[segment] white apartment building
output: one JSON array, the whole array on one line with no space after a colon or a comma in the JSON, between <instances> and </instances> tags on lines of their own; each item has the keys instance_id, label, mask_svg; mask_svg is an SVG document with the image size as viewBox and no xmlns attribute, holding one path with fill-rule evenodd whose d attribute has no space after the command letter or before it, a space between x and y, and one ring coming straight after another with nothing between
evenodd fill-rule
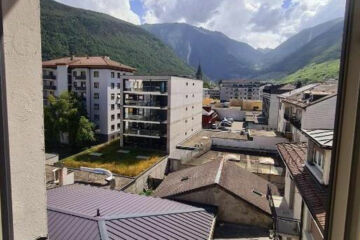
<instances>
[{"instance_id":1,"label":"white apartment building","mask_svg":"<svg viewBox=\"0 0 360 240\"><path fill-rule=\"evenodd\" d=\"M261 99L263 84L261 82L253 80L244 80L238 79L240 80L222 80L220 83L220 99L222 102L229 101L232 99L236 99L255 100L259 100Z\"/></svg>"},{"instance_id":2,"label":"white apartment building","mask_svg":"<svg viewBox=\"0 0 360 240\"><path fill-rule=\"evenodd\" d=\"M262 92L262 101L263 103L262 108L262 112L267 125L269 129L273 130L277 130L278 126L279 114L279 100L278 95L294 90L296 87L292 84L281 84L279 85L273 85L265 86Z\"/></svg>"},{"instance_id":3,"label":"white apartment building","mask_svg":"<svg viewBox=\"0 0 360 240\"><path fill-rule=\"evenodd\" d=\"M203 98L209 98L216 99L220 99L220 89L218 88L203 88Z\"/></svg>"},{"instance_id":4,"label":"white apartment building","mask_svg":"<svg viewBox=\"0 0 360 240\"><path fill-rule=\"evenodd\" d=\"M122 82L123 86L121 95L123 108L122 129L121 145L137 145L142 146L146 145L165 150L169 153L175 149L178 144L202 129L202 96L203 92L202 81L193 79L173 76L122 76Z\"/></svg>"},{"instance_id":5,"label":"white apartment building","mask_svg":"<svg viewBox=\"0 0 360 240\"><path fill-rule=\"evenodd\" d=\"M120 102L121 84L121 76L128 75L132 75L135 69L112 60L108 57L104 56L88 57L78 57L72 56L43 62L43 79L44 103L46 104L48 95L59 96L62 92L71 91L81 97L86 108L89 119L96 124L96 132L100 141L106 141L114 138L120 136L121 122L121 106Z\"/></svg>"},{"instance_id":6,"label":"white apartment building","mask_svg":"<svg viewBox=\"0 0 360 240\"><path fill-rule=\"evenodd\" d=\"M282 239L294 240L299 239L319 240L324 238L325 224L327 212L327 203L329 196L328 188L330 173L332 142L333 144L333 130L321 130L303 130L308 142L306 143L284 143L278 144L278 151L286 167L285 182L285 190L284 197L274 196L268 195L272 209L274 220L274 234Z\"/></svg>"},{"instance_id":7,"label":"white apartment building","mask_svg":"<svg viewBox=\"0 0 360 240\"><path fill-rule=\"evenodd\" d=\"M321 84L311 84L294 90L278 96L280 102L278 118L278 131L282 133L295 142L306 141L306 138L300 129L332 129L334 125L337 95L337 83L325 83Z\"/></svg>"}]
</instances>

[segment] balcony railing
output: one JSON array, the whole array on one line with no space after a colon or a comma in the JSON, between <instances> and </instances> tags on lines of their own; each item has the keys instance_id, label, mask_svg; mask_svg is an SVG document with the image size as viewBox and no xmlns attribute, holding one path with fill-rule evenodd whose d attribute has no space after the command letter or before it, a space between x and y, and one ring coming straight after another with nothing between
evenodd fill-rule
<instances>
[{"instance_id":1,"label":"balcony railing","mask_svg":"<svg viewBox=\"0 0 360 240\"><path fill-rule=\"evenodd\" d=\"M86 80L86 75L78 75L80 76L74 75L74 78L77 80Z\"/></svg>"},{"instance_id":2,"label":"balcony railing","mask_svg":"<svg viewBox=\"0 0 360 240\"><path fill-rule=\"evenodd\" d=\"M45 74L44 76L43 74L43 79L49 79L56 80L56 76L53 74Z\"/></svg>"},{"instance_id":3,"label":"balcony railing","mask_svg":"<svg viewBox=\"0 0 360 240\"><path fill-rule=\"evenodd\" d=\"M301 120L299 119L295 116L294 116L290 118L290 121L296 128L301 129Z\"/></svg>"},{"instance_id":4,"label":"balcony railing","mask_svg":"<svg viewBox=\"0 0 360 240\"><path fill-rule=\"evenodd\" d=\"M267 194L266 196L269 203L270 208L273 220L273 236L271 236L275 239L279 239L279 235L295 236L299 236L300 235L301 227L301 223L299 219L290 218L286 217L278 216L274 202L271 189L269 185L268 186Z\"/></svg>"},{"instance_id":5,"label":"balcony railing","mask_svg":"<svg viewBox=\"0 0 360 240\"><path fill-rule=\"evenodd\" d=\"M56 86L52 86L46 85L44 87L45 90L56 90L57 89Z\"/></svg>"},{"instance_id":6,"label":"balcony railing","mask_svg":"<svg viewBox=\"0 0 360 240\"><path fill-rule=\"evenodd\" d=\"M125 129L124 132L126 134L136 135L143 136L147 136L160 137L165 135L165 133L163 131L159 130L141 129Z\"/></svg>"},{"instance_id":7,"label":"balcony railing","mask_svg":"<svg viewBox=\"0 0 360 240\"><path fill-rule=\"evenodd\" d=\"M80 91L85 91L86 90L86 86L77 86L75 87L74 85L74 89Z\"/></svg>"},{"instance_id":8,"label":"balcony railing","mask_svg":"<svg viewBox=\"0 0 360 240\"><path fill-rule=\"evenodd\" d=\"M167 92L167 88L166 87L156 86L145 86L141 88L125 88L125 91L129 91L142 92L158 92L165 93Z\"/></svg>"},{"instance_id":9,"label":"balcony railing","mask_svg":"<svg viewBox=\"0 0 360 240\"><path fill-rule=\"evenodd\" d=\"M166 119L164 119L156 115L145 116L143 115L137 115L127 114L129 115L125 115L125 119L128 120L133 120L146 121L150 121L159 122L166 121Z\"/></svg>"},{"instance_id":10,"label":"balcony railing","mask_svg":"<svg viewBox=\"0 0 360 240\"><path fill-rule=\"evenodd\" d=\"M143 106L154 107L158 107L162 108L167 106L163 104L162 104L158 101L147 101L131 100L125 100L125 105L134 106Z\"/></svg>"}]
</instances>

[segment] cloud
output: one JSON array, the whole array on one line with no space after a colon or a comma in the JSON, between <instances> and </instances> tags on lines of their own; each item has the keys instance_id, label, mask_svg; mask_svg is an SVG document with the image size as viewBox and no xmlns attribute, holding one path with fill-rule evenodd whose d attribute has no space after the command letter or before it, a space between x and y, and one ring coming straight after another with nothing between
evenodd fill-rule
<instances>
[{"instance_id":1,"label":"cloud","mask_svg":"<svg viewBox=\"0 0 360 240\"><path fill-rule=\"evenodd\" d=\"M62 3L76 7L105 13L125 21L130 22L134 24L140 24L140 17L135 13L131 10L130 3L131 0L55 0L58 2Z\"/></svg>"},{"instance_id":2,"label":"cloud","mask_svg":"<svg viewBox=\"0 0 360 240\"><path fill-rule=\"evenodd\" d=\"M230 0L56 0L58 1L73 6L106 13L118 18L135 24L146 23L155 23L182 22L215 31L219 31L236 40L248 43L256 48L274 48L291 36L304 29L344 15L345 0ZM131 1L137 4L142 4L141 17L131 10Z\"/></svg>"},{"instance_id":3,"label":"cloud","mask_svg":"<svg viewBox=\"0 0 360 240\"><path fill-rule=\"evenodd\" d=\"M267 48L266 47L274 48L289 37L305 28L339 17L343 16L344 12L345 0L259 0L255 1L251 0L152 0L142 0L145 9L145 13L141 20L148 23L183 22L216 31L220 31L234 39L248 43L255 47Z\"/></svg>"}]
</instances>

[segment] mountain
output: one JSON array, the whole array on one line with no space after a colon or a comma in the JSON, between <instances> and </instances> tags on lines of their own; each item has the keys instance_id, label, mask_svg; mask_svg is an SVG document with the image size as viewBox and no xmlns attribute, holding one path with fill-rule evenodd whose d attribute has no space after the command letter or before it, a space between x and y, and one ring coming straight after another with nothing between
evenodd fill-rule
<instances>
[{"instance_id":1,"label":"mountain","mask_svg":"<svg viewBox=\"0 0 360 240\"><path fill-rule=\"evenodd\" d=\"M332 60L317 64L316 63L312 63L297 71L281 79L280 81L286 83L292 83L300 81L304 83L320 82L328 80L337 80L339 76L339 67L340 61L338 60Z\"/></svg>"},{"instance_id":2,"label":"mountain","mask_svg":"<svg viewBox=\"0 0 360 240\"><path fill-rule=\"evenodd\" d=\"M310 28L305 29L291 37L274 49L254 49L249 45L229 38L222 33L211 31L185 24L174 23L168 24L163 24L143 25L143 28L152 33L173 49L177 55L190 65L196 67L200 62L205 74L214 80L234 78L248 78L266 80L280 79L287 75L295 72L312 63L317 64L336 59L339 59L340 55L343 26L343 19L335 19Z\"/></svg>"},{"instance_id":3,"label":"mountain","mask_svg":"<svg viewBox=\"0 0 360 240\"><path fill-rule=\"evenodd\" d=\"M104 55L109 56L113 59L127 65L137 68L139 74L175 74L186 75L193 74L194 70L183 61L177 57L173 51L154 36L143 29L139 27L108 15L86 10L70 7L56 2L52 0L41 0L42 55L44 61L45 60L72 55Z\"/></svg>"},{"instance_id":4,"label":"mountain","mask_svg":"<svg viewBox=\"0 0 360 240\"><path fill-rule=\"evenodd\" d=\"M285 58L298 51L307 44L315 40L316 42L316 38L332 29L334 26L338 26L344 23L342 19L335 19L303 30L291 37L274 49L270 51L268 51L263 60L265 64L270 65L275 62L279 62L285 59ZM336 36L341 37L341 34Z\"/></svg>"},{"instance_id":5,"label":"mountain","mask_svg":"<svg viewBox=\"0 0 360 240\"><path fill-rule=\"evenodd\" d=\"M257 64L263 55L262 51L258 51L247 44L233 40L222 33L208 30L181 23L168 23L164 24L146 24L141 26L156 36L173 49L178 56L192 66L196 68L200 62L203 72L212 79L217 80L225 78L250 77L256 73Z\"/></svg>"},{"instance_id":6,"label":"mountain","mask_svg":"<svg viewBox=\"0 0 360 240\"><path fill-rule=\"evenodd\" d=\"M268 75L269 72L280 72L286 74L292 73L300 69L309 64L314 63L320 63L325 62L331 60L339 59L341 52L341 47L343 27L343 19L338 19L336 20L325 23L327 28L326 30L317 35L312 39L306 43L302 42L296 46L296 40L300 36L302 36L303 32L301 32L279 46L280 48L284 46L288 46L290 41L294 47L295 45L298 50L291 51L285 55L280 60L276 61L268 67L265 71ZM322 23L322 28L324 25ZM271 57L274 59L276 57ZM276 52L276 48L274 51Z\"/></svg>"}]
</instances>

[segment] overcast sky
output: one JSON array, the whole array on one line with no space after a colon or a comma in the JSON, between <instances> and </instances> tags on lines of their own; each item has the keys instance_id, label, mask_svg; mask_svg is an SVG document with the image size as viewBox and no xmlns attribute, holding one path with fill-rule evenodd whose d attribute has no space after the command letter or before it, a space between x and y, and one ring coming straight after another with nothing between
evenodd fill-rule
<instances>
[{"instance_id":1,"label":"overcast sky","mask_svg":"<svg viewBox=\"0 0 360 240\"><path fill-rule=\"evenodd\" d=\"M76 7L88 9L109 14L120 19L136 24L153 23L182 22L216 31L221 31L231 38L248 43L256 48L274 48L289 37L303 29L344 15L345 0L56 0L59 2Z\"/></svg>"}]
</instances>

